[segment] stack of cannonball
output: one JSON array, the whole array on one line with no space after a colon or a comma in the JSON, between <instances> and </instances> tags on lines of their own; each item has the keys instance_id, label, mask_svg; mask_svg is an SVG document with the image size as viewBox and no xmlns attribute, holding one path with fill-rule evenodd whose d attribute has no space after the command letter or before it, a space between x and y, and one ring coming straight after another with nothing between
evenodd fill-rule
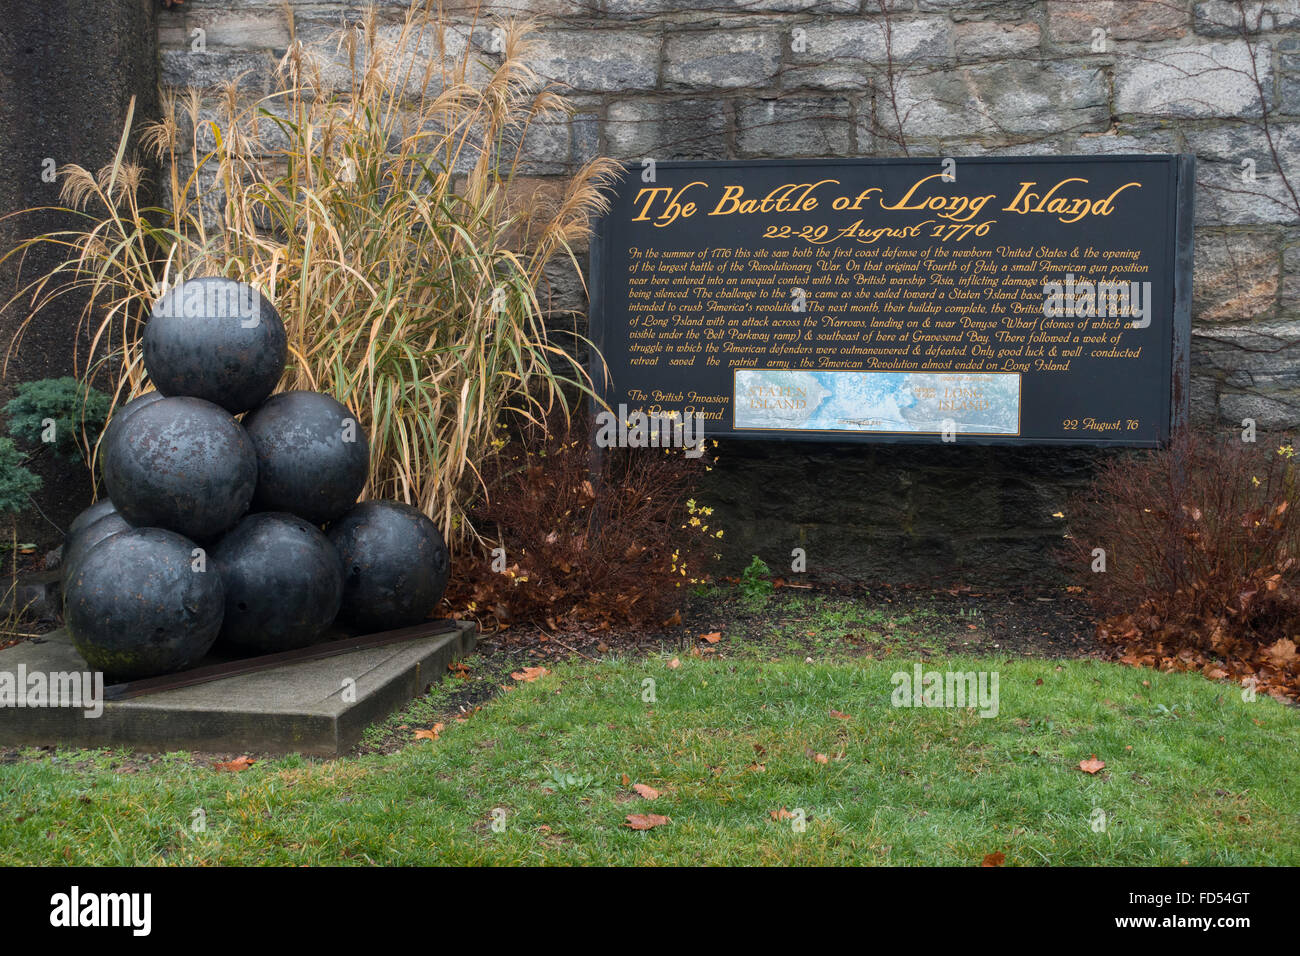
<instances>
[{"instance_id":1,"label":"stack of cannonball","mask_svg":"<svg viewBox=\"0 0 1300 956\"><path fill-rule=\"evenodd\" d=\"M324 394L299 390L272 395L286 365L287 343L283 322L271 303L249 285L223 278L202 278L180 282L157 301L144 333L144 363L154 389L127 403L111 418L100 449L107 497L82 512L70 527L64 550L65 620L75 645L91 666L115 679L128 681L193 667L212 647L240 656L286 651L319 641L336 618L366 633L413 625L428 617L447 588L448 550L436 526L419 510L392 500L356 503L368 474L368 440L348 408Z\"/></svg>"}]
</instances>

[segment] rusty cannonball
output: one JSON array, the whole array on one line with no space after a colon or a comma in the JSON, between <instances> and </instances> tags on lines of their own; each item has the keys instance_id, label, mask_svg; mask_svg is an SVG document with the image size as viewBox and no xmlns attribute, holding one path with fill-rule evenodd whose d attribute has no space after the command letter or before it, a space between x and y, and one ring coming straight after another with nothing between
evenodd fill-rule
<instances>
[{"instance_id":1,"label":"rusty cannonball","mask_svg":"<svg viewBox=\"0 0 1300 956\"><path fill-rule=\"evenodd\" d=\"M215 545L211 556L225 587L225 610L219 640L221 648L244 654L269 654L306 646L318 640L337 616L342 596L342 578L338 555L327 536L306 520L287 513L259 512L246 516Z\"/></svg>"},{"instance_id":2,"label":"rusty cannonball","mask_svg":"<svg viewBox=\"0 0 1300 956\"><path fill-rule=\"evenodd\" d=\"M68 582L75 573L75 565L88 551L105 538L122 531L128 530L132 527L116 510L105 514L95 521L71 533L66 540L61 565L63 582Z\"/></svg>"},{"instance_id":3,"label":"rusty cannonball","mask_svg":"<svg viewBox=\"0 0 1300 956\"><path fill-rule=\"evenodd\" d=\"M129 401L121 407L115 410L105 429L101 443L100 464L102 472L105 453L111 442L114 432L121 429L125 422L142 409L163 399L163 395L156 390L152 390Z\"/></svg>"},{"instance_id":4,"label":"rusty cannonball","mask_svg":"<svg viewBox=\"0 0 1300 956\"><path fill-rule=\"evenodd\" d=\"M255 448L241 425L225 410L200 398L172 397L156 401L137 411L115 431L105 452L104 477L110 497L123 517L135 527L161 527L203 543L231 528L248 509L257 480L257 462Z\"/></svg>"},{"instance_id":5,"label":"rusty cannonball","mask_svg":"<svg viewBox=\"0 0 1300 956\"><path fill-rule=\"evenodd\" d=\"M134 680L181 670L196 665L217 639L224 608L224 592L220 575L208 564L195 561L195 543L178 534L158 528L136 528L109 535L84 554L66 586L65 620L75 647L93 669L102 671L112 680Z\"/></svg>"},{"instance_id":6,"label":"rusty cannonball","mask_svg":"<svg viewBox=\"0 0 1300 956\"><path fill-rule=\"evenodd\" d=\"M156 301L143 335L143 362L156 389L165 396L185 396L206 399L237 415L263 402L274 389L284 369L287 356L287 338L282 319L270 301L249 284L221 277L205 277L180 281Z\"/></svg>"},{"instance_id":7,"label":"rusty cannonball","mask_svg":"<svg viewBox=\"0 0 1300 956\"><path fill-rule=\"evenodd\" d=\"M245 418L244 425L257 451L258 479L253 505L256 510L289 512L317 524L326 524L350 509L363 489L367 478L369 459L368 441L360 424L346 407L329 396L309 391L291 391L274 395Z\"/></svg>"},{"instance_id":8,"label":"rusty cannonball","mask_svg":"<svg viewBox=\"0 0 1300 956\"><path fill-rule=\"evenodd\" d=\"M343 598L339 617L367 633L414 625L427 618L442 598L448 582L449 554L444 540L435 524L417 508L394 501L363 501L330 527L329 536L338 552L343 574Z\"/></svg>"},{"instance_id":9,"label":"rusty cannonball","mask_svg":"<svg viewBox=\"0 0 1300 956\"><path fill-rule=\"evenodd\" d=\"M81 529L87 527L107 515L115 512L116 508L110 498L104 497L79 513L72 521L65 537L65 555L68 546Z\"/></svg>"}]
</instances>

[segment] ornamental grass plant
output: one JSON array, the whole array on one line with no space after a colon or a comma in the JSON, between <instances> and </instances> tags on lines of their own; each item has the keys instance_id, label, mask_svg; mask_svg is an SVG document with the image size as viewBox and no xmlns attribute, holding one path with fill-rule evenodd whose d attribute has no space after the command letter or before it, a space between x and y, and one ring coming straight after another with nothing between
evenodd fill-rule
<instances>
[{"instance_id":1,"label":"ornamental grass plant","mask_svg":"<svg viewBox=\"0 0 1300 956\"><path fill-rule=\"evenodd\" d=\"M349 407L367 429L373 455L365 496L406 500L430 515L454 545L475 534L467 518L500 422L510 414L538 422L591 392L577 329L558 332L546 306L548 268L578 268L590 217L606 207L601 183L617 167L599 158L544 184L528 175L523 143L536 126L561 121L568 106L528 65L531 24L452 22L429 0L413 5L401 23L384 22L373 6L321 45L304 43L291 25L289 46L274 70L270 93L249 94L236 78L213 103L196 91L167 93L161 120L136 125L129 114L113 163L97 171L70 164L60 169L62 209L72 224L65 230L32 238L7 253L19 257L40 242L61 247L60 266L22 285L12 302L26 313L9 350L22 347L23 332L64 295L82 295L89 345L76 356L79 377L102 383L118 405L148 388L140 340L153 300L179 280L216 274L252 283L275 303L286 323L291 358L280 388L324 390ZM482 53L472 40L490 30L497 53Z\"/></svg>"}]
</instances>

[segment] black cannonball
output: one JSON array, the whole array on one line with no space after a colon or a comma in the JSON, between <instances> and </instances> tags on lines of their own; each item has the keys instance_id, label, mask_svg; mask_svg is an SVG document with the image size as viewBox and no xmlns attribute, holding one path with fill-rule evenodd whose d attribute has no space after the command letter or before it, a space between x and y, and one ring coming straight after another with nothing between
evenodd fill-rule
<instances>
[{"instance_id":1,"label":"black cannonball","mask_svg":"<svg viewBox=\"0 0 1300 956\"><path fill-rule=\"evenodd\" d=\"M106 427L100 445L101 450L100 463L102 472L104 456L115 432L121 429L125 422L137 412L165 398L158 390L152 390L129 401L121 407L115 410Z\"/></svg>"},{"instance_id":2,"label":"black cannonball","mask_svg":"<svg viewBox=\"0 0 1300 956\"><path fill-rule=\"evenodd\" d=\"M115 511L107 514L69 536L66 542L61 562L63 582L69 581L75 572L74 564L99 542L112 535L133 527L119 514Z\"/></svg>"},{"instance_id":3,"label":"black cannonball","mask_svg":"<svg viewBox=\"0 0 1300 956\"><path fill-rule=\"evenodd\" d=\"M394 501L365 501L352 509L329 529L329 537L339 553L344 579L341 618L369 633L413 625L427 618L442 598L448 582L449 554L443 537L432 521L416 508Z\"/></svg>"},{"instance_id":4,"label":"black cannonball","mask_svg":"<svg viewBox=\"0 0 1300 956\"><path fill-rule=\"evenodd\" d=\"M195 559L195 543L178 534L158 528L136 528L110 535L85 553L67 584L65 619L75 647L93 669L102 671L112 680L133 680L181 670L196 664L216 641L225 604L220 575L210 565Z\"/></svg>"},{"instance_id":5,"label":"black cannonball","mask_svg":"<svg viewBox=\"0 0 1300 956\"><path fill-rule=\"evenodd\" d=\"M219 639L220 646L237 653L268 654L306 646L320 638L338 613L342 596L342 576L337 552L325 535L306 520L287 513L261 512L248 515L218 542L211 554L225 587L225 611Z\"/></svg>"},{"instance_id":6,"label":"black cannonball","mask_svg":"<svg viewBox=\"0 0 1300 956\"><path fill-rule=\"evenodd\" d=\"M205 277L178 282L156 302L143 335L144 362L150 378L159 392L166 396L186 396L206 399L237 415L256 406L272 393L286 365L287 339L283 322L273 305L252 286L227 278Z\"/></svg>"},{"instance_id":7,"label":"black cannonball","mask_svg":"<svg viewBox=\"0 0 1300 956\"><path fill-rule=\"evenodd\" d=\"M360 424L346 407L327 395L308 391L291 391L274 395L245 418L244 425L257 451L258 479L253 505L257 510L290 512L317 524L328 523L347 511L356 501L367 480L369 452L368 441Z\"/></svg>"},{"instance_id":8,"label":"black cannonball","mask_svg":"<svg viewBox=\"0 0 1300 956\"><path fill-rule=\"evenodd\" d=\"M105 497L86 508L75 517L69 527L65 540L65 554L68 547L81 529L87 527L107 515L116 512L116 508L110 498Z\"/></svg>"},{"instance_id":9,"label":"black cannonball","mask_svg":"<svg viewBox=\"0 0 1300 956\"><path fill-rule=\"evenodd\" d=\"M124 518L136 527L162 527L201 542L211 540L234 525L248 509L257 480L256 450L242 426L225 410L200 398L174 397L160 400L137 411L115 432L105 454L104 476L109 495Z\"/></svg>"}]
</instances>

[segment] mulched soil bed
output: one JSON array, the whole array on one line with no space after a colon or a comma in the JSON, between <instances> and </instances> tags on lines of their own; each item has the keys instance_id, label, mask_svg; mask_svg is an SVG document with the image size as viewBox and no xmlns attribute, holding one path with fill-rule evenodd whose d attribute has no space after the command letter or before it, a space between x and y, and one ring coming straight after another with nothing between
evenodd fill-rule
<instances>
[{"instance_id":1,"label":"mulched soil bed","mask_svg":"<svg viewBox=\"0 0 1300 956\"><path fill-rule=\"evenodd\" d=\"M850 602L895 616L915 611L930 612L923 628L951 652L996 652L1047 658L1116 658L1116 651L1099 643L1094 636L1095 622L1086 606L1062 590L1048 598L1041 588L992 592L959 588L936 592L888 588L866 589L827 584L808 588L779 588L765 607L754 609L738 598L692 598L681 625L646 631L604 630L570 630L553 633L536 627L520 626L479 637L480 653L501 653L523 664L575 656L598 657L612 649L627 653L691 648L701 634L716 632L761 643L775 623L780 623L795 602L810 595L819 595L830 601ZM978 640L972 643L970 621L977 621Z\"/></svg>"}]
</instances>

